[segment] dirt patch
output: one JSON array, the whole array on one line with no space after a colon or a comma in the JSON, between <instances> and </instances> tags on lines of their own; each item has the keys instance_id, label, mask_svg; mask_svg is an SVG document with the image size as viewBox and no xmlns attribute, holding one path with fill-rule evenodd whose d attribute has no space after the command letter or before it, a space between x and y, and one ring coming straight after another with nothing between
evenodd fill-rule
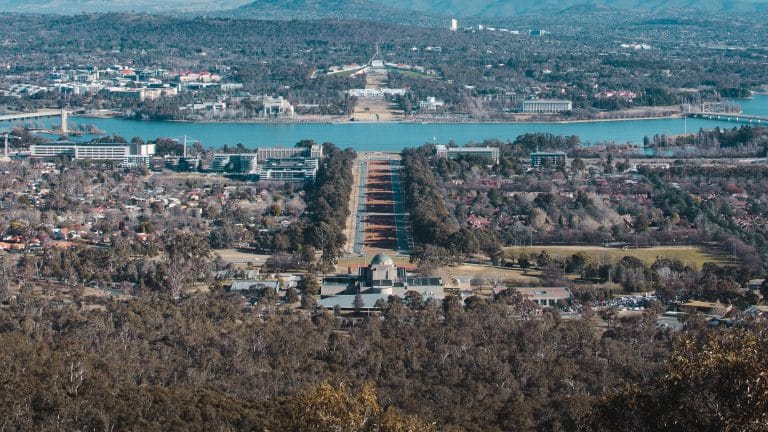
<instances>
[{"instance_id":1,"label":"dirt patch","mask_svg":"<svg viewBox=\"0 0 768 432\"><path fill-rule=\"evenodd\" d=\"M225 262L233 264L244 264L251 263L255 265L262 265L270 255L260 255L239 251L236 249L217 249L212 252L219 255Z\"/></svg>"}]
</instances>

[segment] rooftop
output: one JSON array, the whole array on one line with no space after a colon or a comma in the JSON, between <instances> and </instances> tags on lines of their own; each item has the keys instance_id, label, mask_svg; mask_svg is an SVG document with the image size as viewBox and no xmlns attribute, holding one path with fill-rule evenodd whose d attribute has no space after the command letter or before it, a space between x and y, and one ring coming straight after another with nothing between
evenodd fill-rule
<instances>
[{"instance_id":1,"label":"rooftop","mask_svg":"<svg viewBox=\"0 0 768 432\"><path fill-rule=\"evenodd\" d=\"M382 253L379 253L372 259L370 264L373 265L394 265L394 263L391 257L386 254Z\"/></svg>"}]
</instances>

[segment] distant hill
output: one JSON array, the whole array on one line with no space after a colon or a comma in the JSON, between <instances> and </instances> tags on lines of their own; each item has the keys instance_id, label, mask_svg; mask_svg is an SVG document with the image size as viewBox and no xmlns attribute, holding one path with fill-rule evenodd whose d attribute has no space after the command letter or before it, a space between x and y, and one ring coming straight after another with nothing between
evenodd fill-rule
<instances>
[{"instance_id":1,"label":"distant hill","mask_svg":"<svg viewBox=\"0 0 768 432\"><path fill-rule=\"evenodd\" d=\"M221 0L213 2L207 0L0 0L0 12L53 13L107 12L126 11L157 13L192 12L214 12L218 15L268 19L304 19L327 18L374 20L407 24L429 21L436 22L435 17L510 17L525 14L536 14L589 13L611 9L627 9L657 11L680 9L697 10L709 12L759 13L768 12L768 0L537 0L320 0Z\"/></svg>"},{"instance_id":2,"label":"distant hill","mask_svg":"<svg viewBox=\"0 0 768 432\"><path fill-rule=\"evenodd\" d=\"M46 13L69 14L85 12L121 12L128 11L154 13L169 12L190 12L194 11L203 12L235 8L249 2L246 0L220 0L213 2L205 0L80 0L0 0L0 11L5 12L32 13Z\"/></svg>"},{"instance_id":3,"label":"distant hill","mask_svg":"<svg viewBox=\"0 0 768 432\"><path fill-rule=\"evenodd\" d=\"M408 24L434 22L439 14L410 11L406 14L402 13L406 8L392 8L384 2L376 2L368 0L257 0L231 11L229 15L237 17L268 19L326 19L330 18L345 19L358 19Z\"/></svg>"},{"instance_id":4,"label":"distant hill","mask_svg":"<svg viewBox=\"0 0 768 432\"><path fill-rule=\"evenodd\" d=\"M768 0L607 0L544 0L538 1L524 0L371 0L390 7L418 11L430 14L464 17L506 17L524 14L538 13L542 14L555 13L574 8L573 12L584 13L612 8L617 9L625 9L659 11L675 9L685 9L712 12L757 12L768 11Z\"/></svg>"}]
</instances>

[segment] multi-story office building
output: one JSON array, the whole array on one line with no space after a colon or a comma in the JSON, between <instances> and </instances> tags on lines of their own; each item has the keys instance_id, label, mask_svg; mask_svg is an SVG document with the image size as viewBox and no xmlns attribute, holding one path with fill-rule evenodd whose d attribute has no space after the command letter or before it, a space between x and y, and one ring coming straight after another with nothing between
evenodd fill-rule
<instances>
[{"instance_id":1,"label":"multi-story office building","mask_svg":"<svg viewBox=\"0 0 768 432\"><path fill-rule=\"evenodd\" d=\"M141 157L143 161L149 158L155 154L155 144L111 143L86 143L67 141L55 141L46 143L30 145L30 156L34 158L50 158L63 156L78 160L107 160L127 162L130 156Z\"/></svg>"},{"instance_id":2,"label":"multi-story office building","mask_svg":"<svg viewBox=\"0 0 768 432\"><path fill-rule=\"evenodd\" d=\"M442 158L455 159L463 155L467 155L483 157L490 159L495 163L499 163L499 148L495 147L448 147L444 145L436 145L436 153L437 157Z\"/></svg>"},{"instance_id":3,"label":"multi-story office building","mask_svg":"<svg viewBox=\"0 0 768 432\"><path fill-rule=\"evenodd\" d=\"M243 174L249 174L257 171L258 154L254 153L241 153L239 154L216 154L209 168L209 171L222 173Z\"/></svg>"},{"instance_id":4,"label":"multi-story office building","mask_svg":"<svg viewBox=\"0 0 768 432\"><path fill-rule=\"evenodd\" d=\"M282 159L268 159L259 170L259 179L264 180L293 182L297 182L314 181L320 162L316 159L294 158L286 158Z\"/></svg>"},{"instance_id":5,"label":"multi-story office building","mask_svg":"<svg viewBox=\"0 0 768 432\"><path fill-rule=\"evenodd\" d=\"M257 150L258 160L265 161L269 159L281 159L303 157L307 157L321 159L323 155L322 145L314 144L311 148L301 147L284 147L258 148Z\"/></svg>"}]
</instances>

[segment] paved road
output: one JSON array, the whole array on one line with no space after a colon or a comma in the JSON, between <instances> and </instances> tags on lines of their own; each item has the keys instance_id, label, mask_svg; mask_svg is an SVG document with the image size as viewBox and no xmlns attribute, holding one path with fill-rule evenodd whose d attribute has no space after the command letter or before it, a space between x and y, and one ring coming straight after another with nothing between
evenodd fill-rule
<instances>
[{"instance_id":1,"label":"paved road","mask_svg":"<svg viewBox=\"0 0 768 432\"><path fill-rule=\"evenodd\" d=\"M0 121L11 121L29 119L39 118L44 117L53 117L61 115L61 110L42 110L34 112L10 114L4 115L0 115Z\"/></svg>"},{"instance_id":2,"label":"paved road","mask_svg":"<svg viewBox=\"0 0 768 432\"><path fill-rule=\"evenodd\" d=\"M354 229L355 237L353 249L353 253L360 254L363 252L364 242L364 230L366 211L367 182L368 176L368 161L360 159L359 162L359 173L357 206L355 220L355 227Z\"/></svg>"}]
</instances>

